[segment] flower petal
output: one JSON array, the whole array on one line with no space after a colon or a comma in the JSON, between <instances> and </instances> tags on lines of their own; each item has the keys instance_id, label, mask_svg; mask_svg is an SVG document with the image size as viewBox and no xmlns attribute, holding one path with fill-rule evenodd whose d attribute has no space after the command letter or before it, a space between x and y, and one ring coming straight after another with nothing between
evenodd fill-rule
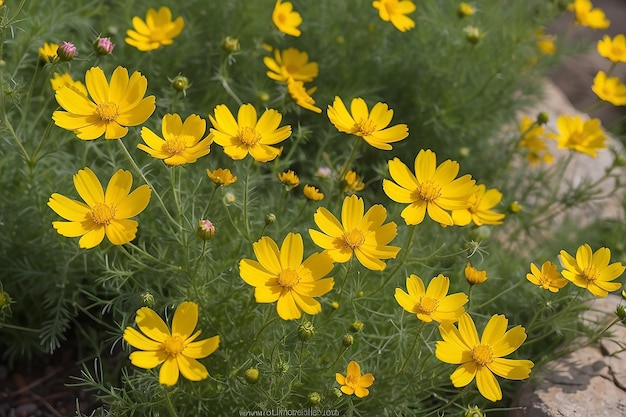
<instances>
[{"instance_id":1,"label":"flower petal","mask_svg":"<svg viewBox=\"0 0 626 417\"><path fill-rule=\"evenodd\" d=\"M199 341L193 342L186 344L182 354L190 358L199 359L206 357L212 354L219 347L220 341L220 336L213 336L213 337Z\"/></svg>"},{"instance_id":2,"label":"flower petal","mask_svg":"<svg viewBox=\"0 0 626 417\"><path fill-rule=\"evenodd\" d=\"M187 339L193 332L197 324L198 318L198 304L191 302L183 302L176 309L172 322L172 334L179 334L183 339Z\"/></svg>"},{"instance_id":3,"label":"flower petal","mask_svg":"<svg viewBox=\"0 0 626 417\"><path fill-rule=\"evenodd\" d=\"M170 336L170 332L164 321L151 309L147 307L141 307L136 314L136 322L140 330L148 337L159 342L163 342L166 338Z\"/></svg>"}]
</instances>

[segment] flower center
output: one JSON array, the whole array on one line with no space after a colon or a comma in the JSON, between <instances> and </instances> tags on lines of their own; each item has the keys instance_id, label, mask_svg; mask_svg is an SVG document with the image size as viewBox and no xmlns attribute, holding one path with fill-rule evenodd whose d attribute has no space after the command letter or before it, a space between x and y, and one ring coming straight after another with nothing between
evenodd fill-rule
<instances>
[{"instance_id":1,"label":"flower center","mask_svg":"<svg viewBox=\"0 0 626 417\"><path fill-rule=\"evenodd\" d=\"M287 21L287 15L283 13L278 13L277 16L278 21L283 24Z\"/></svg>"},{"instance_id":2,"label":"flower center","mask_svg":"<svg viewBox=\"0 0 626 417\"><path fill-rule=\"evenodd\" d=\"M418 313L425 314L429 315L437 309L438 305L438 300L430 297L425 296L421 296L419 302L416 307Z\"/></svg>"},{"instance_id":3,"label":"flower center","mask_svg":"<svg viewBox=\"0 0 626 417\"><path fill-rule=\"evenodd\" d=\"M105 102L101 103L96 107L96 111L100 119L104 120L108 122L115 120L119 114L119 108L117 104L109 101L110 102Z\"/></svg>"},{"instance_id":4,"label":"flower center","mask_svg":"<svg viewBox=\"0 0 626 417\"><path fill-rule=\"evenodd\" d=\"M172 335L174 336L169 336L163 341L162 345L162 349L170 356L176 357L178 354L182 352L185 346L184 341L181 336L177 335Z\"/></svg>"},{"instance_id":5,"label":"flower center","mask_svg":"<svg viewBox=\"0 0 626 417\"><path fill-rule=\"evenodd\" d=\"M348 248L354 249L360 247L365 241L365 237L362 231L358 228L354 228L349 232L344 232L342 237L343 237L345 247L350 247Z\"/></svg>"},{"instance_id":6,"label":"flower center","mask_svg":"<svg viewBox=\"0 0 626 417\"><path fill-rule=\"evenodd\" d=\"M568 142L572 145L577 146L575 145L580 145L585 141L586 137L584 133L580 132L572 132L568 138Z\"/></svg>"},{"instance_id":7,"label":"flower center","mask_svg":"<svg viewBox=\"0 0 626 417\"><path fill-rule=\"evenodd\" d=\"M611 51L614 56L619 57L625 54L625 50L617 46L612 46Z\"/></svg>"},{"instance_id":8,"label":"flower center","mask_svg":"<svg viewBox=\"0 0 626 417\"><path fill-rule=\"evenodd\" d=\"M183 138L179 136L175 136L174 138L166 140L163 146L163 150L171 155L175 155L183 152L186 148L186 142Z\"/></svg>"},{"instance_id":9,"label":"flower center","mask_svg":"<svg viewBox=\"0 0 626 417\"><path fill-rule=\"evenodd\" d=\"M279 286L286 288L291 288L297 284L298 284L300 278L296 271L289 269L284 269L278 274L277 278Z\"/></svg>"},{"instance_id":10,"label":"flower center","mask_svg":"<svg viewBox=\"0 0 626 417\"><path fill-rule=\"evenodd\" d=\"M346 377L346 385L353 387L359 386L358 385L358 384L360 377L356 375L348 374Z\"/></svg>"},{"instance_id":11,"label":"flower center","mask_svg":"<svg viewBox=\"0 0 626 417\"><path fill-rule=\"evenodd\" d=\"M358 122L356 122L354 126L354 131L355 129L358 136L368 136L376 130L376 124L371 120L369 118L365 119L361 118Z\"/></svg>"},{"instance_id":12,"label":"flower center","mask_svg":"<svg viewBox=\"0 0 626 417\"><path fill-rule=\"evenodd\" d=\"M290 75L296 74L300 70L300 66L292 64L288 64L284 66L284 67L287 73Z\"/></svg>"},{"instance_id":13,"label":"flower center","mask_svg":"<svg viewBox=\"0 0 626 417\"><path fill-rule=\"evenodd\" d=\"M427 202L431 202L437 199L441 194L441 187L437 184L431 180L426 180L428 181L422 182L418 185L417 192L420 198L421 199Z\"/></svg>"},{"instance_id":14,"label":"flower center","mask_svg":"<svg viewBox=\"0 0 626 417\"><path fill-rule=\"evenodd\" d=\"M488 345L480 344L475 346L472 350L472 356L474 360L478 365L483 366L490 364L493 360L493 349Z\"/></svg>"},{"instance_id":15,"label":"flower center","mask_svg":"<svg viewBox=\"0 0 626 417\"><path fill-rule=\"evenodd\" d=\"M468 200L468 209L471 213L475 213L479 211L478 210L481 200L475 195L471 195Z\"/></svg>"},{"instance_id":16,"label":"flower center","mask_svg":"<svg viewBox=\"0 0 626 417\"><path fill-rule=\"evenodd\" d=\"M582 274L582 278L586 280L588 283L592 283L598 279L600 274L598 270L595 265L589 265L583 270Z\"/></svg>"},{"instance_id":17,"label":"flower center","mask_svg":"<svg viewBox=\"0 0 626 417\"><path fill-rule=\"evenodd\" d=\"M91 210L91 218L95 223L100 224L108 225L115 216L116 211L114 207L106 203L97 203Z\"/></svg>"},{"instance_id":18,"label":"flower center","mask_svg":"<svg viewBox=\"0 0 626 417\"><path fill-rule=\"evenodd\" d=\"M261 140L261 136L254 128L248 127L244 127L239 129L237 137L241 143L247 147L251 147L257 144Z\"/></svg>"}]
</instances>

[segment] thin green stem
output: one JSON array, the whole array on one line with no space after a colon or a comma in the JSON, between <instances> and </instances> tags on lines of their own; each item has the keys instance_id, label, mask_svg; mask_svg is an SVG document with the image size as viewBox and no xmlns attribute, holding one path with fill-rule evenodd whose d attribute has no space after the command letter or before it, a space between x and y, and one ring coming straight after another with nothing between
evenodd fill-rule
<instances>
[{"instance_id":1,"label":"thin green stem","mask_svg":"<svg viewBox=\"0 0 626 417\"><path fill-rule=\"evenodd\" d=\"M503 290L490 299L484 302L475 308L479 310L486 306L490 304L497 299L501 297L511 291L512 291L524 283L524 281L520 280L518 280L518 282L510 287Z\"/></svg>"},{"instance_id":2,"label":"thin green stem","mask_svg":"<svg viewBox=\"0 0 626 417\"><path fill-rule=\"evenodd\" d=\"M377 289L373 293L369 294L370 297L374 295L384 288L391 279L404 263L409 254L410 253L416 228L416 225L410 225L405 245L404 244L405 251L402 257L396 264L394 268L388 275L384 280L382 285Z\"/></svg>"},{"instance_id":3,"label":"thin green stem","mask_svg":"<svg viewBox=\"0 0 626 417\"><path fill-rule=\"evenodd\" d=\"M357 137L356 141L353 147L348 159L340 172L339 179L339 181L342 181L350 166L355 158L357 150L361 142L362 142L361 138Z\"/></svg>"},{"instance_id":4,"label":"thin green stem","mask_svg":"<svg viewBox=\"0 0 626 417\"><path fill-rule=\"evenodd\" d=\"M173 406L170 396L170 393L167 389L165 392L166 402L165 404L168 411L171 417L178 417L178 415Z\"/></svg>"},{"instance_id":5,"label":"thin green stem","mask_svg":"<svg viewBox=\"0 0 626 417\"><path fill-rule=\"evenodd\" d=\"M405 360L401 367L395 375L395 377L396 377L401 374L404 369L412 356L417 344L417 342L420 338L425 325L425 322L422 321L418 329L413 343L411 348L409 352L406 356Z\"/></svg>"}]
</instances>

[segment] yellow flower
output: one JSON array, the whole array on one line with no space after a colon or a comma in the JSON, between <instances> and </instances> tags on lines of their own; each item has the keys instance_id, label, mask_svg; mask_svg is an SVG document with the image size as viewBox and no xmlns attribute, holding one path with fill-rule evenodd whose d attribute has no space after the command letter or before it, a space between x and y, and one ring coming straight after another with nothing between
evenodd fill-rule
<instances>
[{"instance_id":1,"label":"yellow flower","mask_svg":"<svg viewBox=\"0 0 626 417\"><path fill-rule=\"evenodd\" d=\"M308 61L308 54L292 47L282 51L274 50L274 58L268 57L264 57L263 62L269 70L266 73L269 78L277 81L287 83L290 77L297 81L310 82L318 75L319 68L317 63Z\"/></svg>"},{"instance_id":2,"label":"yellow flower","mask_svg":"<svg viewBox=\"0 0 626 417\"><path fill-rule=\"evenodd\" d=\"M386 194L393 200L399 203L410 203L402 212L401 215L409 225L416 225L422 222L427 211L430 218L444 225L451 226L455 224L448 211L466 209L469 197L473 194L475 182L469 174L456 178L460 167L456 161L447 160L436 167L436 154L430 150L420 150L415 159L415 175L411 172L407 166L397 158L388 162L390 175L395 182L384 179L383 188Z\"/></svg>"},{"instance_id":3,"label":"yellow flower","mask_svg":"<svg viewBox=\"0 0 626 417\"><path fill-rule=\"evenodd\" d=\"M536 124L533 120L526 116L521 119L519 131L522 134L522 138L519 143L519 147L524 148L527 150L526 158L529 162L531 166L535 166L539 163L551 163L554 159L547 145L546 140L547 137L544 133L544 127Z\"/></svg>"},{"instance_id":4,"label":"yellow flower","mask_svg":"<svg viewBox=\"0 0 626 417\"><path fill-rule=\"evenodd\" d=\"M264 236L258 241L253 244L254 253L258 261L247 259L242 259L239 264L241 278L247 283L255 288L255 298L258 303L270 303L277 302L276 308L279 316L285 320L300 319L302 311L307 314L315 315L321 312L321 304L313 298L321 296L329 292L334 287L334 278L323 278L334 268L333 260L325 253L314 253L303 262L304 247L302 238L300 234L289 233L285 238L280 249L271 238Z\"/></svg>"},{"instance_id":5,"label":"yellow flower","mask_svg":"<svg viewBox=\"0 0 626 417\"><path fill-rule=\"evenodd\" d=\"M471 285L478 285L483 283L488 279L486 270L479 270L474 267L468 262L464 270L464 275L467 281Z\"/></svg>"},{"instance_id":6,"label":"yellow flower","mask_svg":"<svg viewBox=\"0 0 626 417\"><path fill-rule=\"evenodd\" d=\"M557 122L557 127L560 134L550 134L549 137L556 140L558 149L570 149L591 156L595 158L598 150L606 148L606 137L601 125L600 120L596 118L584 121L578 116L573 116L563 115L558 117Z\"/></svg>"},{"instance_id":7,"label":"yellow flower","mask_svg":"<svg viewBox=\"0 0 626 417\"><path fill-rule=\"evenodd\" d=\"M335 97L333 105L329 105L327 112L329 119L338 130L345 133L361 137L372 146L378 149L385 150L391 150L392 146L388 144L399 141L408 136L408 129L406 124L399 124L391 127L387 127L391 121L393 114L393 110L389 109L387 104L379 102L375 104L370 114L366 102L361 98L356 98L351 101L351 115L340 97Z\"/></svg>"},{"instance_id":8,"label":"yellow flower","mask_svg":"<svg viewBox=\"0 0 626 417\"><path fill-rule=\"evenodd\" d=\"M51 86L54 91L58 90L64 87L69 87L73 89L77 92L85 96L89 95L88 94L87 89L83 83L79 81L74 81L70 74L66 73L61 74L54 72L54 78L50 79Z\"/></svg>"},{"instance_id":9,"label":"yellow flower","mask_svg":"<svg viewBox=\"0 0 626 417\"><path fill-rule=\"evenodd\" d=\"M384 21L389 22L389 20L398 31L404 32L411 29L415 26L415 22L406 15L415 11L416 9L415 4L409 0L376 0L371 4L379 11L379 17Z\"/></svg>"},{"instance_id":10,"label":"yellow flower","mask_svg":"<svg viewBox=\"0 0 626 417\"><path fill-rule=\"evenodd\" d=\"M300 181L299 178L296 173L292 170L288 170L288 171L278 174L278 177L281 183L285 185L285 186L289 188L293 188L299 185Z\"/></svg>"},{"instance_id":11,"label":"yellow flower","mask_svg":"<svg viewBox=\"0 0 626 417\"><path fill-rule=\"evenodd\" d=\"M541 267L541 271L534 263L530 264L531 273L527 273L526 277L530 282L542 288L554 293L558 292L562 288L566 285L568 281L562 277L561 273L558 272L556 265L549 261L545 261Z\"/></svg>"},{"instance_id":12,"label":"yellow flower","mask_svg":"<svg viewBox=\"0 0 626 417\"><path fill-rule=\"evenodd\" d=\"M472 222L477 226L502 224L502 220L506 215L493 211L492 208L499 204L502 198L502 194L499 190L495 189L486 190L486 186L482 184L474 185L473 193L469 197L466 208L452 211L452 218L455 225L464 226Z\"/></svg>"},{"instance_id":13,"label":"yellow flower","mask_svg":"<svg viewBox=\"0 0 626 417\"><path fill-rule=\"evenodd\" d=\"M175 166L195 162L198 158L208 154L210 151L210 146L212 139L211 135L202 138L206 131L206 121L194 114L190 115L183 123L179 114L167 114L163 117L162 124L163 139L146 127L142 127L141 132L141 137L148 146L141 144L136 145L138 148L146 152L155 158L163 160L166 165L171 166Z\"/></svg>"},{"instance_id":14,"label":"yellow flower","mask_svg":"<svg viewBox=\"0 0 626 417\"><path fill-rule=\"evenodd\" d=\"M85 203L73 200L56 193L52 194L47 205L60 216L69 221L55 221L51 223L59 234L68 237L76 237L81 236L79 247L89 249L100 244L105 235L112 244L121 245L129 242L135 238L138 224L135 220L129 220L144 210L149 202L151 191L147 185L142 185L129 194L132 184L132 177L131 172L119 169L112 177L105 192L95 174L89 168L85 168L74 175L73 179L76 190Z\"/></svg>"},{"instance_id":15,"label":"yellow flower","mask_svg":"<svg viewBox=\"0 0 626 417\"><path fill-rule=\"evenodd\" d=\"M320 190L313 186L306 184L303 188L303 193L307 199L314 201L319 201L323 199L324 198L324 194L320 192Z\"/></svg>"},{"instance_id":16,"label":"yellow flower","mask_svg":"<svg viewBox=\"0 0 626 417\"><path fill-rule=\"evenodd\" d=\"M182 17L178 17L175 21L172 21L172 15L171 11L168 7L164 6L157 11L151 8L147 11L145 21L137 16L133 17L132 22L134 29L127 30L126 35L125 42L141 51L149 51L157 49L162 46L170 45L173 43L173 39L179 35L184 27L184 21Z\"/></svg>"},{"instance_id":17,"label":"yellow flower","mask_svg":"<svg viewBox=\"0 0 626 417\"><path fill-rule=\"evenodd\" d=\"M98 138L104 134L106 139L117 139L125 136L128 132L127 126L136 126L146 121L155 110L155 96L144 97L147 87L147 80L140 72L134 72L129 79L127 68L119 66L114 71L109 84L102 69L96 66L86 72L85 81L91 100L87 97L70 88L63 88L56 91L55 96L58 103L65 111L55 111L52 117L56 125L62 128L73 131L80 139L89 140Z\"/></svg>"},{"instance_id":18,"label":"yellow flower","mask_svg":"<svg viewBox=\"0 0 626 417\"><path fill-rule=\"evenodd\" d=\"M462 18L474 15L476 10L473 6L465 2L461 2L457 10L457 15Z\"/></svg>"},{"instance_id":19,"label":"yellow flower","mask_svg":"<svg viewBox=\"0 0 626 417\"><path fill-rule=\"evenodd\" d=\"M502 399L502 392L499 384L494 374L507 379L520 380L527 379L534 364L529 360L516 360L503 358L519 348L526 338L525 329L519 325L507 331L508 320L502 315L493 315L486 325L480 341L473 319L466 313L459 318L458 327L449 323L442 323L439 328L443 341L437 341L435 354L438 359L445 363L461 365L450 376L451 381L456 388L468 385L475 377L479 392L487 399L495 402Z\"/></svg>"},{"instance_id":20,"label":"yellow flower","mask_svg":"<svg viewBox=\"0 0 626 417\"><path fill-rule=\"evenodd\" d=\"M598 41L597 46L597 50L599 54L603 57L608 59L613 62L617 63L622 62L626 62L626 37L622 34L618 34L612 40L609 35L604 35L603 39Z\"/></svg>"},{"instance_id":21,"label":"yellow flower","mask_svg":"<svg viewBox=\"0 0 626 417\"><path fill-rule=\"evenodd\" d=\"M599 71L595 77L592 87L592 91L601 99L610 103L616 106L622 106L626 105L626 85L623 84L618 77L608 77L603 71Z\"/></svg>"},{"instance_id":22,"label":"yellow flower","mask_svg":"<svg viewBox=\"0 0 626 417\"><path fill-rule=\"evenodd\" d=\"M580 25L588 27L592 29L605 29L610 26L610 22L607 18L603 10L599 8L593 8L593 3L589 0L573 0L575 1L567 6L567 10L575 12L575 22Z\"/></svg>"},{"instance_id":23,"label":"yellow flower","mask_svg":"<svg viewBox=\"0 0 626 417\"><path fill-rule=\"evenodd\" d=\"M218 335L198 341L194 340L200 335L201 331L193 332L198 322L198 305L193 302L183 302L177 307L172 320L171 333L165 322L151 309L147 307L140 308L136 314L136 322L141 332L132 327L127 327L124 332L123 337L126 343L140 350L131 353L129 357L133 365L145 369L152 369L162 364L159 374L159 383L168 386L175 385L179 377L179 373L191 381L199 381L207 378L209 374L205 366L196 360L210 356L219 346L220 339Z\"/></svg>"},{"instance_id":24,"label":"yellow flower","mask_svg":"<svg viewBox=\"0 0 626 417\"><path fill-rule=\"evenodd\" d=\"M302 22L302 18L300 14L293 10L293 6L291 2L281 2L281 0L277 0L277 1L272 14L272 21L281 32L291 36L300 37L301 31L297 28Z\"/></svg>"},{"instance_id":25,"label":"yellow flower","mask_svg":"<svg viewBox=\"0 0 626 417\"><path fill-rule=\"evenodd\" d=\"M315 105L315 100L310 96L316 91L316 87L306 90L302 81L297 81L290 77L287 82L288 90L290 95L297 105L305 109L312 111L316 113L321 113L322 109L316 106Z\"/></svg>"},{"instance_id":26,"label":"yellow flower","mask_svg":"<svg viewBox=\"0 0 626 417\"><path fill-rule=\"evenodd\" d=\"M562 272L563 277L579 287L588 289L593 295L600 297L606 297L608 293L619 289L622 284L615 282L611 282L623 274L626 267L620 262L609 264L610 260L610 249L603 247L592 253L592 249L587 243L577 248L576 259L563 250L560 251L560 257L561 265L565 268Z\"/></svg>"},{"instance_id":27,"label":"yellow flower","mask_svg":"<svg viewBox=\"0 0 626 417\"><path fill-rule=\"evenodd\" d=\"M406 285L408 294L398 287L395 291L395 298L399 305L405 310L416 315L418 319L424 322L456 322L465 311L464 306L468 301L467 295L463 293L447 294L449 289L450 279L444 275L440 274L432 279L426 289L421 278L412 273L406 280Z\"/></svg>"},{"instance_id":28,"label":"yellow flower","mask_svg":"<svg viewBox=\"0 0 626 417\"><path fill-rule=\"evenodd\" d=\"M376 378L370 373L361 375L361 370L359 364L351 360L347 366L346 376L336 372L336 382L341 385L341 391L347 395L355 395L359 398L363 398L369 394L369 390L367 388L371 386Z\"/></svg>"},{"instance_id":29,"label":"yellow flower","mask_svg":"<svg viewBox=\"0 0 626 417\"><path fill-rule=\"evenodd\" d=\"M206 171L209 178L212 182L219 186L227 186L232 184L237 181L237 177L232 175L231 171L228 169L218 168L211 172L208 168Z\"/></svg>"},{"instance_id":30,"label":"yellow flower","mask_svg":"<svg viewBox=\"0 0 626 417\"><path fill-rule=\"evenodd\" d=\"M336 217L324 207L320 207L314 215L314 219L321 232L310 228L309 233L314 243L324 249L336 263L344 263L350 260L354 254L362 265L371 270L383 270L386 266L382 259L395 258L401 248L387 245L397 236L397 227L393 221L383 225L387 215L386 209L378 204L373 206L364 214L364 205L363 200L355 195L345 197L342 208L342 222L340 223Z\"/></svg>"},{"instance_id":31,"label":"yellow flower","mask_svg":"<svg viewBox=\"0 0 626 417\"><path fill-rule=\"evenodd\" d=\"M542 54L547 55L553 55L556 53L555 36L553 35L545 35L542 28L538 28L536 31L536 44Z\"/></svg>"},{"instance_id":32,"label":"yellow flower","mask_svg":"<svg viewBox=\"0 0 626 417\"><path fill-rule=\"evenodd\" d=\"M43 46L38 48L39 56L41 59L47 63L50 63L58 59L57 53L59 45L54 43L49 43L45 42Z\"/></svg>"},{"instance_id":33,"label":"yellow flower","mask_svg":"<svg viewBox=\"0 0 626 417\"><path fill-rule=\"evenodd\" d=\"M283 148L276 148L271 146L283 141L291 135L291 126L288 125L278 128L283 116L277 111L272 109L266 109L258 120L255 108L250 104L244 104L239 108L237 121L225 105L217 105L214 110L215 117L208 115L213 127L210 132L214 135L214 141L224 148L224 153L236 161L242 159L249 153L256 161L265 162L275 159L281 152Z\"/></svg>"},{"instance_id":34,"label":"yellow flower","mask_svg":"<svg viewBox=\"0 0 626 417\"><path fill-rule=\"evenodd\" d=\"M363 182L361 177L354 171L350 170L344 176L343 181L342 179L343 185L343 190L348 193L355 193L364 189L365 185Z\"/></svg>"}]
</instances>

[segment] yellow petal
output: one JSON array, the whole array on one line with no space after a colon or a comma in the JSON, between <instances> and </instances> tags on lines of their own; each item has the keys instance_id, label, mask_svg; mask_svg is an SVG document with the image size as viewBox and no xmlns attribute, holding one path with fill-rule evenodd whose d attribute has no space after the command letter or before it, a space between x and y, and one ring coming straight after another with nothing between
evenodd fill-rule
<instances>
[{"instance_id":1,"label":"yellow petal","mask_svg":"<svg viewBox=\"0 0 626 417\"><path fill-rule=\"evenodd\" d=\"M449 278L440 274L431 280L426 291L426 296L439 300L443 299L447 294L449 287L450 282Z\"/></svg>"},{"instance_id":2,"label":"yellow petal","mask_svg":"<svg viewBox=\"0 0 626 417\"><path fill-rule=\"evenodd\" d=\"M296 319L301 317L301 313L299 308L298 308L292 295L290 291L283 291L283 294L279 298L277 304L277 311L279 316L284 320L291 320Z\"/></svg>"},{"instance_id":3,"label":"yellow petal","mask_svg":"<svg viewBox=\"0 0 626 417\"><path fill-rule=\"evenodd\" d=\"M105 194L105 202L114 206L117 206L128 194L132 185L132 174L128 171L120 169L112 176L107 186Z\"/></svg>"},{"instance_id":4,"label":"yellow petal","mask_svg":"<svg viewBox=\"0 0 626 417\"><path fill-rule=\"evenodd\" d=\"M220 336L215 336L210 338L199 341L188 343L183 350L182 354L190 358L199 359L206 357L210 355L219 347L220 341Z\"/></svg>"},{"instance_id":5,"label":"yellow petal","mask_svg":"<svg viewBox=\"0 0 626 417\"><path fill-rule=\"evenodd\" d=\"M161 367L159 374L159 383L167 386L171 386L175 385L178 380L179 376L179 369L177 360L173 357L168 357L165 361Z\"/></svg>"},{"instance_id":6,"label":"yellow petal","mask_svg":"<svg viewBox=\"0 0 626 417\"><path fill-rule=\"evenodd\" d=\"M154 368L165 361L168 355L164 351L160 350L153 351L136 351L131 353L129 357L133 365L143 369L150 369Z\"/></svg>"},{"instance_id":7,"label":"yellow petal","mask_svg":"<svg viewBox=\"0 0 626 417\"><path fill-rule=\"evenodd\" d=\"M500 386L492 372L488 368L483 366L478 368L476 375L476 379L477 385L479 391L483 396L489 400L494 402L502 399L502 392Z\"/></svg>"},{"instance_id":8,"label":"yellow petal","mask_svg":"<svg viewBox=\"0 0 626 417\"><path fill-rule=\"evenodd\" d=\"M451 374L450 379L454 386L458 388L463 387L469 384L474 378L477 372L477 365L473 362L469 362L461 365Z\"/></svg>"},{"instance_id":9,"label":"yellow petal","mask_svg":"<svg viewBox=\"0 0 626 417\"><path fill-rule=\"evenodd\" d=\"M104 238L105 234L105 228L102 226L97 226L96 228L92 229L81 237L79 241L79 248L89 249L94 247L100 244Z\"/></svg>"},{"instance_id":10,"label":"yellow petal","mask_svg":"<svg viewBox=\"0 0 626 417\"><path fill-rule=\"evenodd\" d=\"M140 330L148 337L159 342L163 342L166 338L170 336L170 332L163 320L152 310L147 307L141 307L136 314L136 322Z\"/></svg>"},{"instance_id":11,"label":"yellow petal","mask_svg":"<svg viewBox=\"0 0 626 417\"><path fill-rule=\"evenodd\" d=\"M124 331L123 336L124 339L129 345L141 350L148 351L156 351L161 350L162 344L147 337L135 329L131 327L127 327Z\"/></svg>"},{"instance_id":12,"label":"yellow petal","mask_svg":"<svg viewBox=\"0 0 626 417\"><path fill-rule=\"evenodd\" d=\"M280 262L280 255L278 247L272 239L264 235L261 239L253 244L253 249L256 257L260 264L270 273L277 276L282 270Z\"/></svg>"},{"instance_id":13,"label":"yellow petal","mask_svg":"<svg viewBox=\"0 0 626 417\"><path fill-rule=\"evenodd\" d=\"M82 199L90 206L95 206L96 204L104 202L104 192L98 179L91 169L86 167L73 176L73 179L75 187Z\"/></svg>"},{"instance_id":14,"label":"yellow petal","mask_svg":"<svg viewBox=\"0 0 626 417\"><path fill-rule=\"evenodd\" d=\"M133 217L143 211L147 206L149 202L151 194L151 190L148 185L143 185L138 187L125 198L121 200L116 208L116 218L123 219Z\"/></svg>"},{"instance_id":15,"label":"yellow petal","mask_svg":"<svg viewBox=\"0 0 626 417\"><path fill-rule=\"evenodd\" d=\"M281 246L280 253L280 261L282 269L290 269L295 270L301 265L304 251L303 241L301 235L296 233L289 233L285 238Z\"/></svg>"},{"instance_id":16,"label":"yellow petal","mask_svg":"<svg viewBox=\"0 0 626 417\"><path fill-rule=\"evenodd\" d=\"M364 204L362 199L353 194L353 195L345 197L342 207L342 222L344 230L350 231L358 227L359 224L363 217L364 209Z\"/></svg>"},{"instance_id":17,"label":"yellow petal","mask_svg":"<svg viewBox=\"0 0 626 417\"><path fill-rule=\"evenodd\" d=\"M60 216L67 220L75 222L80 222L84 220L88 213L90 213L90 208L83 203L70 199L60 194L54 193L50 198L47 205Z\"/></svg>"},{"instance_id":18,"label":"yellow petal","mask_svg":"<svg viewBox=\"0 0 626 417\"><path fill-rule=\"evenodd\" d=\"M534 365L530 360L515 360L500 358L495 358L488 366L492 372L501 377L513 380L521 380L529 377L531 369Z\"/></svg>"},{"instance_id":19,"label":"yellow petal","mask_svg":"<svg viewBox=\"0 0 626 417\"><path fill-rule=\"evenodd\" d=\"M87 229L82 222L63 222L58 221L52 222L53 228L61 235L67 237L76 237L81 236L89 232L92 229Z\"/></svg>"},{"instance_id":20,"label":"yellow petal","mask_svg":"<svg viewBox=\"0 0 626 417\"><path fill-rule=\"evenodd\" d=\"M344 231L343 227L334 215L324 207L319 207L314 215L314 220L316 224L324 234L334 237L338 237L342 235Z\"/></svg>"},{"instance_id":21,"label":"yellow petal","mask_svg":"<svg viewBox=\"0 0 626 417\"><path fill-rule=\"evenodd\" d=\"M94 100L96 104L103 103L109 101L109 85L103 70L99 67L93 67L87 71L85 75L85 83L88 91L90 95Z\"/></svg>"},{"instance_id":22,"label":"yellow petal","mask_svg":"<svg viewBox=\"0 0 626 417\"><path fill-rule=\"evenodd\" d=\"M193 332L197 324L198 318L198 304L191 302L183 302L176 309L172 322L172 334L179 334L183 339L187 339Z\"/></svg>"},{"instance_id":23,"label":"yellow petal","mask_svg":"<svg viewBox=\"0 0 626 417\"><path fill-rule=\"evenodd\" d=\"M104 227L106 235L110 242L115 245L122 245L131 241L136 237L138 223L134 220L120 219L113 219L109 224Z\"/></svg>"},{"instance_id":24,"label":"yellow petal","mask_svg":"<svg viewBox=\"0 0 626 417\"><path fill-rule=\"evenodd\" d=\"M181 354L176 357L179 370L182 375L187 379L193 381L199 381L207 378L209 374L205 366L203 365L195 359L187 357Z\"/></svg>"},{"instance_id":25,"label":"yellow petal","mask_svg":"<svg viewBox=\"0 0 626 417\"><path fill-rule=\"evenodd\" d=\"M246 127L250 128L255 129L257 121L257 114L256 110L252 104L245 104L240 107L238 114L238 125L240 129Z\"/></svg>"}]
</instances>

